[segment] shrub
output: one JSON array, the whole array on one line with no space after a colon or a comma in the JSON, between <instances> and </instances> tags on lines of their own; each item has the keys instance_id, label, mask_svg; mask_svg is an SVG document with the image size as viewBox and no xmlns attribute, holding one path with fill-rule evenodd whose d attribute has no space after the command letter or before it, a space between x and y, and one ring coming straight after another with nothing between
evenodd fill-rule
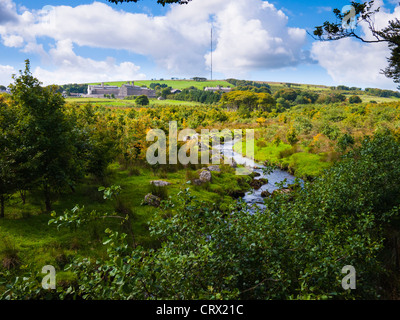
<instances>
[{"instance_id":1,"label":"shrub","mask_svg":"<svg viewBox=\"0 0 400 320\"><path fill-rule=\"evenodd\" d=\"M157 186L153 184L150 184L149 189L149 193L150 193L158 197L163 200L169 199L168 198L168 192L167 187L163 186Z\"/></svg>"},{"instance_id":2,"label":"shrub","mask_svg":"<svg viewBox=\"0 0 400 320\"><path fill-rule=\"evenodd\" d=\"M352 104L358 103L362 103L362 101L360 97L356 95L354 95L349 98L349 103Z\"/></svg>"},{"instance_id":3,"label":"shrub","mask_svg":"<svg viewBox=\"0 0 400 320\"><path fill-rule=\"evenodd\" d=\"M2 265L5 269L9 270L20 267L21 262L19 256L19 251L16 247L14 242L8 238L4 238L3 241L3 245L4 247L1 253L3 257L2 260Z\"/></svg>"},{"instance_id":4,"label":"shrub","mask_svg":"<svg viewBox=\"0 0 400 320\"><path fill-rule=\"evenodd\" d=\"M263 148L267 146L267 143L263 140L259 140L256 142L256 146L260 148Z\"/></svg>"}]
</instances>

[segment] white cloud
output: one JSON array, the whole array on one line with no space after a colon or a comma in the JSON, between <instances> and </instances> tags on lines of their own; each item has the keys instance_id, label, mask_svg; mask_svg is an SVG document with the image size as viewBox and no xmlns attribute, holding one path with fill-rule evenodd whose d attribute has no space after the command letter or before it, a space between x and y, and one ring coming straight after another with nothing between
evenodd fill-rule
<instances>
[{"instance_id":1,"label":"white cloud","mask_svg":"<svg viewBox=\"0 0 400 320\"><path fill-rule=\"evenodd\" d=\"M122 80L136 80L145 79L145 75L139 72L141 68L130 62L116 63L115 59L109 58L104 61L98 61L91 59L81 57L75 54L73 50L73 45L70 39L58 41L56 47L50 50L48 55L53 65L57 66L55 70L51 71L38 67L34 70L33 74L39 79L43 79L45 85L55 83L59 84L103 81Z\"/></svg>"},{"instance_id":2,"label":"white cloud","mask_svg":"<svg viewBox=\"0 0 400 320\"><path fill-rule=\"evenodd\" d=\"M232 1L216 17L216 29L218 30L217 47L213 54L213 58L216 70L228 74L234 74L239 71L244 72L254 69L278 69L284 67L297 65L304 62L305 54L302 49L306 42L306 31L302 29L287 27L288 18L281 10L277 10L271 3L254 0L240 0L238 1ZM210 54L205 57L210 65L211 56Z\"/></svg>"},{"instance_id":3,"label":"white cloud","mask_svg":"<svg viewBox=\"0 0 400 320\"><path fill-rule=\"evenodd\" d=\"M386 43L375 43L371 44L363 43L354 39L349 38L331 42L314 42L312 48L312 56L318 61L321 66L325 68L334 81L339 84L350 85L354 85L360 87L379 87L391 89L396 89L397 85L390 79L384 76L380 71L388 66L387 59L390 55L390 51ZM378 1L375 6L381 7L381 11L375 15L375 25L378 30L387 26L389 20L396 18L400 18L400 7L395 8L394 12L390 12L383 7L383 1ZM366 24L362 25L362 31L366 39L370 40L374 39Z\"/></svg>"},{"instance_id":4,"label":"white cloud","mask_svg":"<svg viewBox=\"0 0 400 320\"><path fill-rule=\"evenodd\" d=\"M0 24L10 23L15 22L19 19L18 18L16 11L16 7L12 0L0 0Z\"/></svg>"},{"instance_id":5,"label":"white cloud","mask_svg":"<svg viewBox=\"0 0 400 320\"><path fill-rule=\"evenodd\" d=\"M17 73L17 72L14 67L7 65L0 65L0 85L3 85L8 86L12 81L12 75Z\"/></svg>"},{"instance_id":6,"label":"white cloud","mask_svg":"<svg viewBox=\"0 0 400 320\"><path fill-rule=\"evenodd\" d=\"M4 36L3 38L3 42L5 46L10 47L16 47L16 48L20 47L24 44L24 40L21 36L15 35L11 35L9 36Z\"/></svg>"},{"instance_id":7,"label":"white cloud","mask_svg":"<svg viewBox=\"0 0 400 320\"><path fill-rule=\"evenodd\" d=\"M48 61L47 54L51 56L50 60L65 71L69 68L58 59L55 51L46 53L37 42L38 37L48 37L54 40L58 48L65 39L70 43L85 47L124 50L152 58L159 66L171 73L178 73L185 76L205 74L210 61L210 38L211 18L215 21L216 48L214 54L214 62L215 70L233 76L256 68L273 69L297 65L305 61L310 61L308 55L302 49L306 42L306 30L287 27L288 17L268 2L260 0L193 0L188 6L173 5L165 16L153 16L146 14L137 14L120 11L117 7L98 2L75 7L67 6L58 6L51 10L27 11L18 16L19 23L5 27L0 25L0 33L6 46L25 46L23 51L38 53ZM113 71L118 69L127 63L130 74L134 72L136 67L133 63L125 62L121 64L111 63ZM92 60L76 56L71 49L66 60L70 59L75 62L82 59L87 62ZM76 76L85 76L78 69L71 67ZM106 61L101 61L102 70L106 70L105 65L111 65ZM39 69L42 75L46 75L43 69ZM87 64L95 67L96 62ZM12 0L0 0L9 2Z\"/></svg>"}]
</instances>

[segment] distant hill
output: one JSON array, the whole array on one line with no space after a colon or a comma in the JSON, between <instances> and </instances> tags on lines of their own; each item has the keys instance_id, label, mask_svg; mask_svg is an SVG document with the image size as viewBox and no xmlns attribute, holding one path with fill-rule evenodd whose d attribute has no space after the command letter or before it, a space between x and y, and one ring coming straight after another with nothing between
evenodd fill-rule
<instances>
[{"instance_id":1,"label":"distant hill","mask_svg":"<svg viewBox=\"0 0 400 320\"><path fill-rule=\"evenodd\" d=\"M347 96L352 95L359 95L364 102L374 101L381 102L399 101L400 93L397 91L378 89L370 89L363 90L360 88L351 88L341 85L335 87L315 84L304 84L284 82L262 81L255 81L253 82L268 84L272 92L272 93L285 88L299 89L303 91L313 91L319 94L341 93ZM236 86L225 80L202 81L186 80L137 80L134 85L149 87L151 83L157 83L161 85L165 84L170 87L181 90L186 88L193 87L201 90L205 87L214 87L218 86L234 88ZM111 85L120 87L129 81L113 81L111 82L105 82L104 85ZM96 83L88 83L91 85L101 84L98 82Z\"/></svg>"},{"instance_id":2,"label":"distant hill","mask_svg":"<svg viewBox=\"0 0 400 320\"><path fill-rule=\"evenodd\" d=\"M165 84L175 89L179 89L181 90L192 86L202 90L205 87L215 87L219 85L223 87L229 87L233 88L233 85L224 80L206 81L182 80L137 80L139 81L134 81L136 86L144 86L149 87L151 83ZM113 82L104 82L105 85L109 85L121 87L122 85L127 83L127 81L117 81ZM101 84L98 82L96 83L89 83L89 85L94 85Z\"/></svg>"}]
</instances>

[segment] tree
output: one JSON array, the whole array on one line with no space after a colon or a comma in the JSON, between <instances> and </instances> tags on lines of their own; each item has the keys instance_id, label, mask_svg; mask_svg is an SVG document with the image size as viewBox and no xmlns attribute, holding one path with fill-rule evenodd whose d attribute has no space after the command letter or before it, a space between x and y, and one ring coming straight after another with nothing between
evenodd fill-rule
<instances>
[{"instance_id":1,"label":"tree","mask_svg":"<svg viewBox=\"0 0 400 320\"><path fill-rule=\"evenodd\" d=\"M362 103L362 101L360 97L356 95L354 95L349 98L349 103L351 104Z\"/></svg>"},{"instance_id":2,"label":"tree","mask_svg":"<svg viewBox=\"0 0 400 320\"><path fill-rule=\"evenodd\" d=\"M325 41L339 40L345 38L355 38L365 43L378 43L387 42L390 49L391 54L388 60L388 67L381 72L387 77L392 78L395 83L400 83L400 22L397 18L388 22L388 26L380 30L377 30L374 23L374 15L380 11L380 8L375 8L375 0L363 3L355 2L351 2L352 7L354 8L353 12L350 11L342 13L340 9L334 9L334 13L338 22L333 22L325 21L322 26L316 26L313 34L314 38ZM357 28L361 23L366 23L373 37L372 40L366 38L357 33ZM353 16L355 20L353 25L352 23Z\"/></svg>"},{"instance_id":3,"label":"tree","mask_svg":"<svg viewBox=\"0 0 400 320\"><path fill-rule=\"evenodd\" d=\"M14 82L11 86L11 102L15 109L20 108L20 117L15 126L20 133L21 144L17 152L20 158L25 160L24 164L29 174L25 179L24 183L34 184L40 187L43 192L45 200L46 211L51 212L52 195L66 186L72 187L79 175L80 163L74 145L74 135L71 124L63 112L64 102L62 95L56 92L56 86L42 87L38 79L34 78L30 71L30 63L27 59L24 72L20 71L19 77L13 75Z\"/></svg>"},{"instance_id":4,"label":"tree","mask_svg":"<svg viewBox=\"0 0 400 320\"><path fill-rule=\"evenodd\" d=\"M171 87L167 87L162 89L161 88L160 95L161 97L165 99L167 98L167 96L171 94L172 87L171 89Z\"/></svg>"},{"instance_id":5,"label":"tree","mask_svg":"<svg viewBox=\"0 0 400 320\"><path fill-rule=\"evenodd\" d=\"M16 122L15 113L5 101L4 98L0 97L0 218L5 218L5 199L15 191L15 177L14 173L15 161L15 149L16 145L15 140L18 136L18 132L16 132L14 127Z\"/></svg>"},{"instance_id":6,"label":"tree","mask_svg":"<svg viewBox=\"0 0 400 320\"><path fill-rule=\"evenodd\" d=\"M165 6L165 4L179 3L180 4L187 4L187 3L192 0L157 0L157 3L163 5L161 6ZM135 3L139 1L140 0L108 0L108 1L116 4L120 3L129 2L135 2Z\"/></svg>"},{"instance_id":7,"label":"tree","mask_svg":"<svg viewBox=\"0 0 400 320\"><path fill-rule=\"evenodd\" d=\"M353 146L355 142L354 138L350 135L350 134L346 133L340 137L337 142L337 146L340 151L344 152L348 149L346 148Z\"/></svg>"},{"instance_id":8,"label":"tree","mask_svg":"<svg viewBox=\"0 0 400 320\"><path fill-rule=\"evenodd\" d=\"M290 145L294 146L299 140L297 136L296 130L292 127L288 132L286 136L286 138Z\"/></svg>"},{"instance_id":9,"label":"tree","mask_svg":"<svg viewBox=\"0 0 400 320\"><path fill-rule=\"evenodd\" d=\"M145 106L149 105L150 102L149 101L148 97L145 95L141 95L137 97L136 100L135 99L137 105L141 106Z\"/></svg>"},{"instance_id":10,"label":"tree","mask_svg":"<svg viewBox=\"0 0 400 320\"><path fill-rule=\"evenodd\" d=\"M274 97L275 99L282 98L286 100L291 102L295 101L299 92L293 89L281 89L274 94Z\"/></svg>"}]
</instances>

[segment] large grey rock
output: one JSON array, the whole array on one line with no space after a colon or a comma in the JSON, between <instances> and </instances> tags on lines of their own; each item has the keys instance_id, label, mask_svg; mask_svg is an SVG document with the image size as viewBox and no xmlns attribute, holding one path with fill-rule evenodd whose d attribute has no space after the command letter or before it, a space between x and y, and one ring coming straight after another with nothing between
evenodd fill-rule
<instances>
[{"instance_id":1,"label":"large grey rock","mask_svg":"<svg viewBox=\"0 0 400 320\"><path fill-rule=\"evenodd\" d=\"M284 189L279 189L275 190L272 194L273 196L281 194L287 194L291 193L291 190L287 188L282 188Z\"/></svg>"},{"instance_id":2,"label":"large grey rock","mask_svg":"<svg viewBox=\"0 0 400 320\"><path fill-rule=\"evenodd\" d=\"M159 207L161 203L161 199L158 197L150 193L146 195L143 202L144 204L149 205L155 207Z\"/></svg>"},{"instance_id":3,"label":"large grey rock","mask_svg":"<svg viewBox=\"0 0 400 320\"><path fill-rule=\"evenodd\" d=\"M211 182L212 180L212 175L210 171L207 171L205 170L201 172L199 176L199 180L203 183Z\"/></svg>"},{"instance_id":4,"label":"large grey rock","mask_svg":"<svg viewBox=\"0 0 400 320\"><path fill-rule=\"evenodd\" d=\"M208 171L213 172L221 172L221 170L219 166L217 165L212 165L214 166L209 166L208 169Z\"/></svg>"},{"instance_id":5,"label":"large grey rock","mask_svg":"<svg viewBox=\"0 0 400 320\"><path fill-rule=\"evenodd\" d=\"M262 197L265 198L271 196L271 193L270 192L266 190L267 191L263 191L261 194Z\"/></svg>"},{"instance_id":6,"label":"large grey rock","mask_svg":"<svg viewBox=\"0 0 400 320\"><path fill-rule=\"evenodd\" d=\"M166 181L158 180L154 180L156 181L151 181L150 184L152 184L158 187L164 187L170 185L171 185L171 183Z\"/></svg>"},{"instance_id":7,"label":"large grey rock","mask_svg":"<svg viewBox=\"0 0 400 320\"><path fill-rule=\"evenodd\" d=\"M214 155L211 157L211 161L214 165L214 163L222 163L223 161L224 160L222 155L220 155L216 154L218 155Z\"/></svg>"},{"instance_id":8,"label":"large grey rock","mask_svg":"<svg viewBox=\"0 0 400 320\"><path fill-rule=\"evenodd\" d=\"M236 161L233 159L232 158L230 165L232 168L237 168L237 166L238 166Z\"/></svg>"},{"instance_id":9,"label":"large grey rock","mask_svg":"<svg viewBox=\"0 0 400 320\"><path fill-rule=\"evenodd\" d=\"M266 179L254 179L251 183L250 181L250 186L256 190L260 189L263 185L268 184L268 180Z\"/></svg>"},{"instance_id":10,"label":"large grey rock","mask_svg":"<svg viewBox=\"0 0 400 320\"><path fill-rule=\"evenodd\" d=\"M192 181L193 185L198 186L202 185L202 181L199 179L195 179Z\"/></svg>"}]
</instances>

